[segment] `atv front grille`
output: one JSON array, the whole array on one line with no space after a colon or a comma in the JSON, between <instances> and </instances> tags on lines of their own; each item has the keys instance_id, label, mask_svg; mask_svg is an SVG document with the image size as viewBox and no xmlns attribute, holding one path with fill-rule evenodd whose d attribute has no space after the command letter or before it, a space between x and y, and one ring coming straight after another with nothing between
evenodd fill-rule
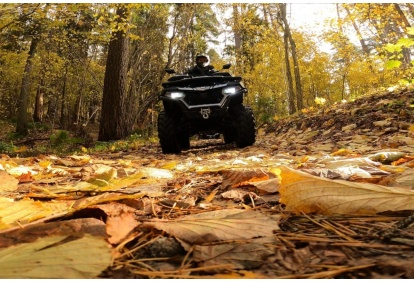
<instances>
[{"instance_id":1,"label":"atv front grille","mask_svg":"<svg viewBox=\"0 0 414 283\"><path fill-rule=\"evenodd\" d=\"M188 105L193 106L197 105L210 104L216 104L221 102L224 96L221 92L221 88L216 90L200 91L196 91L186 92L185 98L184 99Z\"/></svg>"}]
</instances>

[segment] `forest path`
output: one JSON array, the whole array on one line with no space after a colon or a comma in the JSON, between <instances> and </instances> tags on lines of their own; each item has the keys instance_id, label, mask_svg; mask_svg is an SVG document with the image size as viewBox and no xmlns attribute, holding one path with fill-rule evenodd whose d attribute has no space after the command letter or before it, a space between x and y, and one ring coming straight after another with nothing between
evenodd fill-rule
<instances>
[{"instance_id":1,"label":"forest path","mask_svg":"<svg viewBox=\"0 0 414 283\"><path fill-rule=\"evenodd\" d=\"M255 145L240 149L231 144L226 146L222 140L191 140L191 148L179 154L162 154L160 145L152 143L124 151L84 154L66 156L42 155L26 158L2 156L0 163L0 277L13 278L319 278L414 278L414 268L410 262L414 255L414 191L414 96L411 91L403 90L365 98L349 104L341 104L325 109L311 110L276 122L264 130L259 130Z\"/></svg>"}]
</instances>

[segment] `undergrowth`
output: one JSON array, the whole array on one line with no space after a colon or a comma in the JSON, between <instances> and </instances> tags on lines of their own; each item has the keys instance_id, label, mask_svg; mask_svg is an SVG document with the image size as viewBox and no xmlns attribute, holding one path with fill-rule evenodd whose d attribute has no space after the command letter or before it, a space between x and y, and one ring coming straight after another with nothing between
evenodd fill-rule
<instances>
[{"instance_id":1,"label":"undergrowth","mask_svg":"<svg viewBox=\"0 0 414 283\"><path fill-rule=\"evenodd\" d=\"M58 155L79 154L86 154L125 151L131 151L136 150L143 146L153 143L158 141L155 137L146 135L136 131L127 138L123 140L104 142L95 141L91 142L86 140L85 137L77 136L76 133L64 130L51 130L48 126L37 124L30 128L29 135L25 137L18 135L11 130L15 127L8 127L9 132L3 132L0 138L0 154L4 154L12 157L17 156L22 157L35 156L41 154L54 154ZM7 122L1 121L2 124Z\"/></svg>"}]
</instances>

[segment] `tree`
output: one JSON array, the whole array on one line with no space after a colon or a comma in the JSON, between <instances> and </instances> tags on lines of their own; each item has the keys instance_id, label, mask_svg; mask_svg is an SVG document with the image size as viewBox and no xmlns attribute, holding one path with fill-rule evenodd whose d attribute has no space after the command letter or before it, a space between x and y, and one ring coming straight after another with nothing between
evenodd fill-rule
<instances>
[{"instance_id":1,"label":"tree","mask_svg":"<svg viewBox=\"0 0 414 283\"><path fill-rule=\"evenodd\" d=\"M129 13L127 5L119 4L116 9L116 26L111 40L109 44L104 83L101 119L100 123L98 140L103 141L118 140L126 137L132 131L132 127L126 111L127 80L129 40L127 36L127 22L129 18Z\"/></svg>"},{"instance_id":2,"label":"tree","mask_svg":"<svg viewBox=\"0 0 414 283\"><path fill-rule=\"evenodd\" d=\"M30 79L32 67L32 61L34 57L36 50L38 44L40 39L36 37L34 37L31 42L30 48L26 62L20 92L17 121L16 129L16 133L23 135L28 135L27 124L27 112L28 100L30 85Z\"/></svg>"},{"instance_id":3,"label":"tree","mask_svg":"<svg viewBox=\"0 0 414 283\"><path fill-rule=\"evenodd\" d=\"M42 28L42 24L38 14L34 14L29 16L23 15L21 19L21 23L24 24L24 21L28 21L30 23L29 30L29 34L31 31L31 42L25 66L21 85L20 90L20 94L19 98L16 128L16 133L22 135L28 135L27 122L27 117L29 92L31 83L31 75L33 64L33 59L35 55L40 39Z\"/></svg>"},{"instance_id":4,"label":"tree","mask_svg":"<svg viewBox=\"0 0 414 283\"><path fill-rule=\"evenodd\" d=\"M291 72L290 62L289 49L289 43L292 41L291 38L290 28L286 16L286 4L279 4L280 15L279 20L280 18L280 24L283 29L284 52L285 54L285 63L286 67L285 70L287 82L287 91L288 109L290 115L296 112L296 107L294 102L295 100L295 93L293 87L293 80ZM299 89L301 89L299 80ZM298 66L294 66L294 68L298 68ZM302 105L302 102L299 103Z\"/></svg>"}]
</instances>

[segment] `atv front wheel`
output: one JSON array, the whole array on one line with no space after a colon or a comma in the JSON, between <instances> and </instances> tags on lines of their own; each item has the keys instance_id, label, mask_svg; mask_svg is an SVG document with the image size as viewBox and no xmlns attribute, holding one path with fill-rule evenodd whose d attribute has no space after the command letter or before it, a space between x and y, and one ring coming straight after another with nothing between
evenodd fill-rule
<instances>
[{"instance_id":1,"label":"atv front wheel","mask_svg":"<svg viewBox=\"0 0 414 283\"><path fill-rule=\"evenodd\" d=\"M255 138L256 134L255 129L255 121L252 109L248 106L240 105L234 109L235 122L234 120L234 130L235 134L234 138L236 145L240 148L244 148L244 147L253 145L255 142Z\"/></svg>"},{"instance_id":2,"label":"atv front wheel","mask_svg":"<svg viewBox=\"0 0 414 283\"><path fill-rule=\"evenodd\" d=\"M190 137L188 133L186 132L185 132L179 135L179 141L181 149L186 150L190 148Z\"/></svg>"},{"instance_id":3,"label":"atv front wheel","mask_svg":"<svg viewBox=\"0 0 414 283\"><path fill-rule=\"evenodd\" d=\"M177 129L176 120L170 115L164 111L160 111L158 118L158 135L161 147L164 154L177 153L181 152L180 142L177 136Z\"/></svg>"},{"instance_id":4,"label":"atv front wheel","mask_svg":"<svg viewBox=\"0 0 414 283\"><path fill-rule=\"evenodd\" d=\"M231 115L228 115L224 121L223 131L223 135L225 144L229 144L234 142L235 138L235 130L236 126L234 124L234 118L231 117Z\"/></svg>"}]
</instances>

